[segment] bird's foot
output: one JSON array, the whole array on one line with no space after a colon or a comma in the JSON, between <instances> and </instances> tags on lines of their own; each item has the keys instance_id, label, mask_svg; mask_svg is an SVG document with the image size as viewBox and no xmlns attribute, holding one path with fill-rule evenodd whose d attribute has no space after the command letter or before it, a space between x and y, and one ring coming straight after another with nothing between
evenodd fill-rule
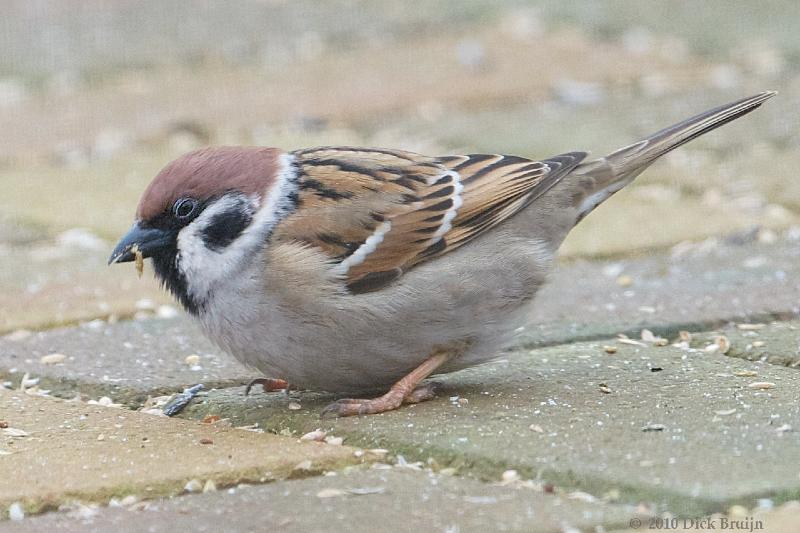
<instances>
[{"instance_id":1,"label":"bird's foot","mask_svg":"<svg viewBox=\"0 0 800 533\"><path fill-rule=\"evenodd\" d=\"M244 392L245 396L249 395L251 388L256 385L261 385L263 390L265 393L286 390L290 387L287 381L281 379L271 378L257 378L250 381L247 385Z\"/></svg>"},{"instance_id":2,"label":"bird's foot","mask_svg":"<svg viewBox=\"0 0 800 533\"><path fill-rule=\"evenodd\" d=\"M443 385L439 382L429 382L418 386L405 395L403 390L395 386L388 392L380 397L372 399L357 399L347 398L338 400L325 407L321 413L321 418L332 417L345 417L350 416L376 414L395 410L403 404L417 404L435 398Z\"/></svg>"}]
</instances>

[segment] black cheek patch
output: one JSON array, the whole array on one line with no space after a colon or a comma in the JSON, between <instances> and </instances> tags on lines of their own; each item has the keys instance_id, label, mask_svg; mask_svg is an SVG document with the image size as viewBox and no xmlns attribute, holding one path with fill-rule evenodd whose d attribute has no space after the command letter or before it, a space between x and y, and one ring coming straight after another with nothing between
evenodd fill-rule
<instances>
[{"instance_id":1,"label":"black cheek patch","mask_svg":"<svg viewBox=\"0 0 800 533\"><path fill-rule=\"evenodd\" d=\"M220 251L231 243L245 230L252 220L252 214L243 211L233 210L216 214L207 226L203 229L202 236L204 242L208 248L216 251Z\"/></svg>"}]
</instances>

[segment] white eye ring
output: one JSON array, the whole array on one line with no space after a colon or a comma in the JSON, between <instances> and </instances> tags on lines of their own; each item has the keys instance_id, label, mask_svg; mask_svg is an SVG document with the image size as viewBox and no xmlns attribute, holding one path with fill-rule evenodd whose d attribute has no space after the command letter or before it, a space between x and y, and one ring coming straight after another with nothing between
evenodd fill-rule
<instances>
[{"instance_id":1,"label":"white eye ring","mask_svg":"<svg viewBox=\"0 0 800 533\"><path fill-rule=\"evenodd\" d=\"M180 220L186 220L191 218L196 213L198 202L192 198L180 198L175 203L173 207L173 213L176 218Z\"/></svg>"}]
</instances>

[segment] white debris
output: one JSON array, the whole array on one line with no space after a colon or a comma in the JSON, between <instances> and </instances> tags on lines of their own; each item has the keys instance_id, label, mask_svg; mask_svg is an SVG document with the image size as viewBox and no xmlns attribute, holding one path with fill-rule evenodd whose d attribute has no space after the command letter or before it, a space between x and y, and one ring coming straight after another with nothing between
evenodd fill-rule
<instances>
[{"instance_id":1,"label":"white debris","mask_svg":"<svg viewBox=\"0 0 800 533\"><path fill-rule=\"evenodd\" d=\"M46 365L53 365L57 364L62 363L67 359L67 355L60 353L50 353L52 354L45 355L40 358L40 363Z\"/></svg>"},{"instance_id":2,"label":"white debris","mask_svg":"<svg viewBox=\"0 0 800 533\"><path fill-rule=\"evenodd\" d=\"M519 474L516 470L510 469L512 470L507 470L502 473L501 480L503 484L512 483L520 480Z\"/></svg>"},{"instance_id":3,"label":"white debris","mask_svg":"<svg viewBox=\"0 0 800 533\"><path fill-rule=\"evenodd\" d=\"M8 509L9 519L12 521L22 521L25 517L25 513L23 508L21 504L17 502L10 504Z\"/></svg>"},{"instance_id":4,"label":"white debris","mask_svg":"<svg viewBox=\"0 0 800 533\"><path fill-rule=\"evenodd\" d=\"M327 433L321 429L317 428L317 429L307 433L300 437L300 441L314 441L319 442L325 440Z\"/></svg>"},{"instance_id":5,"label":"white debris","mask_svg":"<svg viewBox=\"0 0 800 533\"><path fill-rule=\"evenodd\" d=\"M775 383L769 382L753 382L748 384L748 388L752 389L761 390L766 390L771 389L775 387Z\"/></svg>"},{"instance_id":6,"label":"white debris","mask_svg":"<svg viewBox=\"0 0 800 533\"><path fill-rule=\"evenodd\" d=\"M328 498L345 496L348 493L345 491L340 489L330 488L320 490L317 494L317 498Z\"/></svg>"},{"instance_id":7,"label":"white debris","mask_svg":"<svg viewBox=\"0 0 800 533\"><path fill-rule=\"evenodd\" d=\"M2 429L3 435L12 438L23 438L29 436L28 432L21 429L9 427Z\"/></svg>"},{"instance_id":8,"label":"white debris","mask_svg":"<svg viewBox=\"0 0 800 533\"><path fill-rule=\"evenodd\" d=\"M200 356L196 354L187 355L184 361L186 365L193 366L198 365L200 362Z\"/></svg>"},{"instance_id":9,"label":"white debris","mask_svg":"<svg viewBox=\"0 0 800 533\"><path fill-rule=\"evenodd\" d=\"M203 490L203 485L200 481L196 479L191 479L184 487L184 491L188 493L192 493L199 492Z\"/></svg>"}]
</instances>

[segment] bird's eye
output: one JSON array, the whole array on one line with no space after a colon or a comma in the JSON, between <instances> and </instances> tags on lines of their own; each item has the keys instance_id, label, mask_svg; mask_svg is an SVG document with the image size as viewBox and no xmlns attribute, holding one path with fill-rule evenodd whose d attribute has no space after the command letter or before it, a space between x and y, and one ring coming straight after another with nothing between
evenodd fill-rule
<instances>
[{"instance_id":1,"label":"bird's eye","mask_svg":"<svg viewBox=\"0 0 800 533\"><path fill-rule=\"evenodd\" d=\"M194 198L181 198L176 201L173 207L173 212L176 218L180 220L187 220L196 214L198 203Z\"/></svg>"}]
</instances>

